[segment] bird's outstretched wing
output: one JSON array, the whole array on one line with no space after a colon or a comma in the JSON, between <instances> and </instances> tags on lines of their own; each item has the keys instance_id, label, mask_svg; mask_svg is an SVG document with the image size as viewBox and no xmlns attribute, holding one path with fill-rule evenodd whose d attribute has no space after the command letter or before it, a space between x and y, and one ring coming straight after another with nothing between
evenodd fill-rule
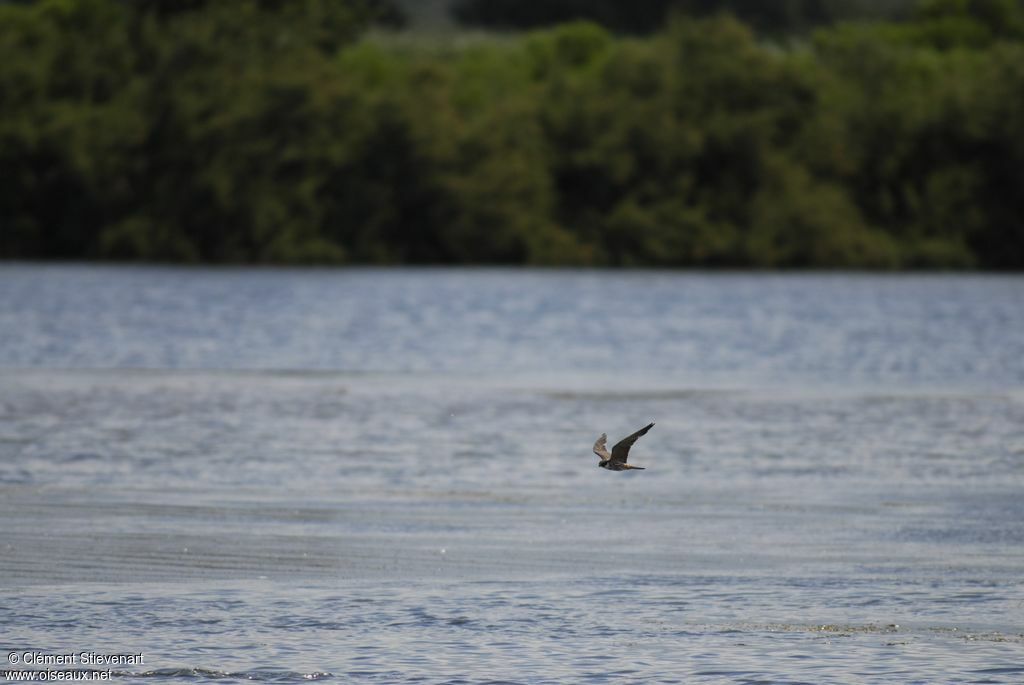
<instances>
[{"instance_id":1,"label":"bird's outstretched wing","mask_svg":"<svg viewBox=\"0 0 1024 685\"><path fill-rule=\"evenodd\" d=\"M608 461L612 455L607 451L606 447L607 435L603 433L595 443L593 449L594 453L601 458L602 461Z\"/></svg>"},{"instance_id":2,"label":"bird's outstretched wing","mask_svg":"<svg viewBox=\"0 0 1024 685\"><path fill-rule=\"evenodd\" d=\"M612 447L611 459L613 463L626 463L629 451L638 438L646 434L655 424L651 423L620 441Z\"/></svg>"}]
</instances>

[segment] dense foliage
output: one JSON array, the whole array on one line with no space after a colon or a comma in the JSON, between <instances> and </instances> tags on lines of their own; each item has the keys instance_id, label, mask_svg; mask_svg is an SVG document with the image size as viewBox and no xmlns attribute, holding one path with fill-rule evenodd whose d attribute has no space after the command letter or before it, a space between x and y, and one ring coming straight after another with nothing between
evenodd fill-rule
<instances>
[{"instance_id":1,"label":"dense foliage","mask_svg":"<svg viewBox=\"0 0 1024 685\"><path fill-rule=\"evenodd\" d=\"M851 19L892 19L907 14L914 4L913 0L754 0L454 0L450 11L460 23L496 29L525 29L541 27L578 20L590 20L616 32L645 33L659 29L672 13L694 16L708 16L729 12L759 32L777 35L799 33L815 27Z\"/></svg>"},{"instance_id":2,"label":"dense foliage","mask_svg":"<svg viewBox=\"0 0 1024 685\"><path fill-rule=\"evenodd\" d=\"M1016 0L929 0L908 23L840 24L790 48L762 42L744 25L730 18L681 19L647 38L617 37L593 23L574 23L519 36L467 39L455 45L406 37L357 37L383 4L320 0L191 2L188 11L167 11L170 1L45 0L0 6L0 256L8 258L77 258L264 263L471 263L795 267L947 267L1020 268L1024 265L1024 27Z\"/></svg>"}]
</instances>

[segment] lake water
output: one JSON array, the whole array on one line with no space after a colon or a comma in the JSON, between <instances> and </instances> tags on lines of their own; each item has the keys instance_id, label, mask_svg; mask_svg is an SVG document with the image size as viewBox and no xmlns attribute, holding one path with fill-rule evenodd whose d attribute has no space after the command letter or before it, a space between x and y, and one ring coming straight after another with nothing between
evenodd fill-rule
<instances>
[{"instance_id":1,"label":"lake water","mask_svg":"<svg viewBox=\"0 0 1024 685\"><path fill-rule=\"evenodd\" d=\"M748 275L651 272L471 270L295 270L131 268L6 264L0 275L0 654L143 654L143 664L113 666L114 678L142 682L564 683L1024 683L1024 278L1017 276ZM614 441L651 421L657 425L634 446L630 459L648 470L614 474L598 468L590 446L602 431Z\"/></svg>"}]
</instances>

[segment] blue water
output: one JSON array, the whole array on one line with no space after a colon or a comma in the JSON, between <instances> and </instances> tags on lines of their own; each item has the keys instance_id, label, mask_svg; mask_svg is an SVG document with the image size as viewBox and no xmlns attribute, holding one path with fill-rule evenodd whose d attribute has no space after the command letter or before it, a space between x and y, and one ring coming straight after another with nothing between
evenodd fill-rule
<instances>
[{"instance_id":1,"label":"blue water","mask_svg":"<svg viewBox=\"0 0 1024 685\"><path fill-rule=\"evenodd\" d=\"M1020 683L1024 674L1024 277L955 276L679 274L656 272L465 270L298 270L129 268L8 264L0 270L0 654L143 653L144 664L112 668L122 681L449 683L460 682L713 683ZM591 445L601 431L613 441L653 420L657 425L630 453L646 472L612 473L597 468Z\"/></svg>"},{"instance_id":2,"label":"blue water","mask_svg":"<svg viewBox=\"0 0 1024 685\"><path fill-rule=\"evenodd\" d=\"M585 373L670 375L679 380L847 385L853 383L1021 386L1024 380L1024 279L1014 276L736 275L582 271L430 270L296 270L108 268L31 265L0 267L0 365L10 367L282 370L369 372L434 372L514 374Z\"/></svg>"}]
</instances>

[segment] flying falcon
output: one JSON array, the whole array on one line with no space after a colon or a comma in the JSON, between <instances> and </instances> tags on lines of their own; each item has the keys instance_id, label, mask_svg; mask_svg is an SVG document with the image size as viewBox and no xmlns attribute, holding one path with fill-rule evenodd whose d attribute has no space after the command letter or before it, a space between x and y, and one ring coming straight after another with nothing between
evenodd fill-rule
<instances>
[{"instance_id":1,"label":"flying falcon","mask_svg":"<svg viewBox=\"0 0 1024 685\"><path fill-rule=\"evenodd\" d=\"M615 444L610 454L606 448L607 435L603 433L594 445L593 450L600 458L599 467L614 471L633 470L641 470L645 468L627 464L629 450L639 437L644 435L655 425L653 422Z\"/></svg>"}]
</instances>

